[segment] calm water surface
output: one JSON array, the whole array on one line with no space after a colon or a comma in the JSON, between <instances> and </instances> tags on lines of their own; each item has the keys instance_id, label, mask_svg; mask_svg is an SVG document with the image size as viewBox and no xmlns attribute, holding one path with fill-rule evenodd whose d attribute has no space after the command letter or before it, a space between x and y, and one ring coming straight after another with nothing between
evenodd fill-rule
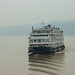
<instances>
[{"instance_id":1,"label":"calm water surface","mask_svg":"<svg viewBox=\"0 0 75 75\"><path fill-rule=\"evenodd\" d=\"M27 53L28 49L28 41L27 37L21 36L0 36L0 75L43 75L41 74L46 75L75 75L75 36L65 36L65 42L66 48L64 52L65 53L60 52L56 54L52 54L36 55L38 54L34 55L30 55Z\"/></svg>"}]
</instances>

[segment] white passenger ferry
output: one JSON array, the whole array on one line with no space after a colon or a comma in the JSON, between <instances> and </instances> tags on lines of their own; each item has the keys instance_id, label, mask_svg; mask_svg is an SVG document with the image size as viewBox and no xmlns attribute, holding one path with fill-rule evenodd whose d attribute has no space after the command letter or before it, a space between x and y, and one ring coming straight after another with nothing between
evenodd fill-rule
<instances>
[{"instance_id":1,"label":"white passenger ferry","mask_svg":"<svg viewBox=\"0 0 75 75\"><path fill-rule=\"evenodd\" d=\"M64 41L63 32L61 29L54 27L56 26L51 27L51 25L46 25L48 26L44 26L40 28L33 28L32 26L32 32L30 33L29 42L29 52L28 50L29 54L31 52L35 54L40 54L53 53L58 52L62 50L64 50L65 47L63 41Z\"/></svg>"}]
</instances>

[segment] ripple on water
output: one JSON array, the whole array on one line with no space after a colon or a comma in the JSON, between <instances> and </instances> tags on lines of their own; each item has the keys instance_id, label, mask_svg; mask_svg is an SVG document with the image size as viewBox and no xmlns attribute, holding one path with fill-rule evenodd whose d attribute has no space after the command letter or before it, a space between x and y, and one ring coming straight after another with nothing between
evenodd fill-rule
<instances>
[{"instance_id":1,"label":"ripple on water","mask_svg":"<svg viewBox=\"0 0 75 75\"><path fill-rule=\"evenodd\" d=\"M29 55L29 75L37 75L39 73L41 75L41 74L50 75L57 75L58 73L61 69L59 68L63 67L64 61L65 61L64 58L65 57L64 54L47 54L39 55L35 54L33 55Z\"/></svg>"}]
</instances>

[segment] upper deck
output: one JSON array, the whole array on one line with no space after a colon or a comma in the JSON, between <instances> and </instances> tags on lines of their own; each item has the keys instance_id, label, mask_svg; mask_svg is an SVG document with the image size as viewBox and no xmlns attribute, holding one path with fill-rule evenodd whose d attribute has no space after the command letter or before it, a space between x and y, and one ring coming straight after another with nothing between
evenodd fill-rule
<instances>
[{"instance_id":1,"label":"upper deck","mask_svg":"<svg viewBox=\"0 0 75 75\"><path fill-rule=\"evenodd\" d=\"M32 43L36 44L39 43L39 44L43 43L48 43L59 42L63 42L64 38L63 40L63 31L61 29L54 27L56 26L51 27L51 25L46 25L48 26L45 26L41 28L33 28L32 26L32 32L30 33L29 42L30 44L34 44ZM40 43L38 41L40 40ZM36 41L36 42L35 43L35 41Z\"/></svg>"},{"instance_id":2,"label":"upper deck","mask_svg":"<svg viewBox=\"0 0 75 75\"><path fill-rule=\"evenodd\" d=\"M63 35L63 31L61 29L57 28L54 27L56 26L51 27L51 25L46 25L48 26L45 26L41 28L33 28L32 26L32 32L30 33L31 37L32 35L35 36L39 36L52 35L50 34L57 35L61 35L59 34Z\"/></svg>"}]
</instances>

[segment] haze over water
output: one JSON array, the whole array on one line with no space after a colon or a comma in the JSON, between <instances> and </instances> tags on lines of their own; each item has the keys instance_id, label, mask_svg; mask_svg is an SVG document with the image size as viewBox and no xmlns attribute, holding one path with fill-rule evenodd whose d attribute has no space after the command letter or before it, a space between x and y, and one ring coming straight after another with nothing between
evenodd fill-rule
<instances>
[{"instance_id":1,"label":"haze over water","mask_svg":"<svg viewBox=\"0 0 75 75\"><path fill-rule=\"evenodd\" d=\"M65 41L64 41L66 46L66 50L65 48L64 53L60 53L62 52L55 54L48 54L40 55L34 54L36 55L30 55L26 52L28 52L28 38L23 36L4 36L6 37L0 36L0 75L43 75L41 74L46 75L74 75L75 73L75 58L74 60L75 54L75 45L74 47L75 41L74 43L75 39L74 40L75 36L63 36L65 37Z\"/></svg>"},{"instance_id":2,"label":"haze over water","mask_svg":"<svg viewBox=\"0 0 75 75\"><path fill-rule=\"evenodd\" d=\"M75 75L75 59L74 61L75 53L75 36L71 36L73 35L71 34L75 34L75 0L0 0L0 75L43 75ZM64 53L51 54L39 55L29 55L28 52L28 37L24 37L24 35L28 35L30 33L32 26L42 25L39 23L42 23L41 22L50 24L55 25L57 25L62 28L65 34L70 36L64 36L65 38L65 42L66 48L64 51ZM69 35L70 33L71 35ZM20 35L22 36L19 36Z\"/></svg>"}]
</instances>

